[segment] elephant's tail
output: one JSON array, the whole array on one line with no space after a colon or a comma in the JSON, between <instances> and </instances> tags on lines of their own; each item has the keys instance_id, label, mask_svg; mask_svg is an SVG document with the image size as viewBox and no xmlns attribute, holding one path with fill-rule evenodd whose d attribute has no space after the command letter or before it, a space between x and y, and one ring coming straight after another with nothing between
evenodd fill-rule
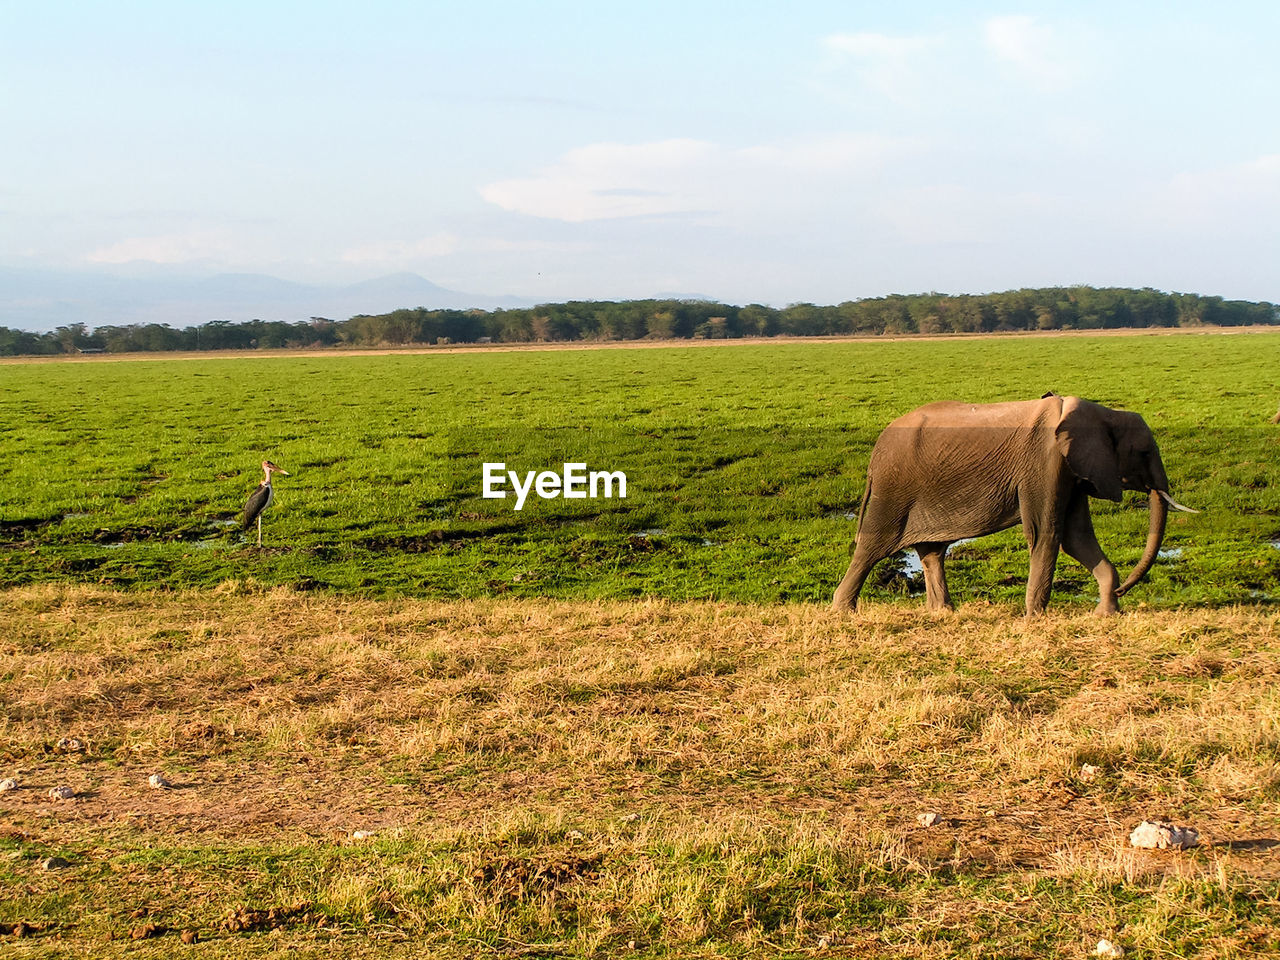
<instances>
[{"instance_id":1,"label":"elephant's tail","mask_svg":"<svg viewBox=\"0 0 1280 960\"><path fill-rule=\"evenodd\" d=\"M854 539L850 544L848 551L850 557L854 552L857 541L857 536L860 531L861 525L871 493L871 475L868 473L864 494L858 511L857 522Z\"/></svg>"}]
</instances>

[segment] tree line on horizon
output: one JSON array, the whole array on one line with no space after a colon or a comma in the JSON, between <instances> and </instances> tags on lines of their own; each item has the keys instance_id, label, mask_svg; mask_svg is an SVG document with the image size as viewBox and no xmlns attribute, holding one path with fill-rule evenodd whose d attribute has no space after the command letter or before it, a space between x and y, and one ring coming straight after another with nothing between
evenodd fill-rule
<instances>
[{"instance_id":1,"label":"tree line on horizon","mask_svg":"<svg viewBox=\"0 0 1280 960\"><path fill-rule=\"evenodd\" d=\"M514 343L659 339L728 339L745 337L996 333L1000 332L1280 324L1280 309L1275 304L1153 290L1079 286L1020 290L978 295L916 294L854 300L827 307L803 302L779 308L758 304L739 306L704 300L569 301L524 308L485 310L410 308L340 320L314 317L307 321L212 321L179 329L163 324L102 325L92 329L79 322L43 334L0 326L0 355L50 355L59 353L230 350L293 348L402 346L459 343Z\"/></svg>"}]
</instances>

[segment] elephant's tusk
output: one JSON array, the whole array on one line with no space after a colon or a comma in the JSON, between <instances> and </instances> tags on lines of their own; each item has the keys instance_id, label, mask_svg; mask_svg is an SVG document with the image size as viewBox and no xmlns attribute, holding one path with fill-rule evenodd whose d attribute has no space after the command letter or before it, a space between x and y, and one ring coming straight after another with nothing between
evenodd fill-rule
<instances>
[{"instance_id":1,"label":"elephant's tusk","mask_svg":"<svg viewBox=\"0 0 1280 960\"><path fill-rule=\"evenodd\" d=\"M1157 491L1164 501L1171 507L1176 510L1189 513L1196 514L1202 512L1177 503L1166 491Z\"/></svg>"}]
</instances>

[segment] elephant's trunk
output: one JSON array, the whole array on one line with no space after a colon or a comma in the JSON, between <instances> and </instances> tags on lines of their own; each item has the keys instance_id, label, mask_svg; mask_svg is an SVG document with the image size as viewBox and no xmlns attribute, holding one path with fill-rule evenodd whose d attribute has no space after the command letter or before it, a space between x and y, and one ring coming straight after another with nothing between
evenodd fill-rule
<instances>
[{"instance_id":1,"label":"elephant's trunk","mask_svg":"<svg viewBox=\"0 0 1280 960\"><path fill-rule=\"evenodd\" d=\"M1150 518L1148 535L1144 553L1128 577L1114 593L1117 598L1121 597L1131 588L1142 580L1155 561L1163 539L1168 512L1165 496L1159 490L1151 489L1150 494Z\"/></svg>"}]
</instances>

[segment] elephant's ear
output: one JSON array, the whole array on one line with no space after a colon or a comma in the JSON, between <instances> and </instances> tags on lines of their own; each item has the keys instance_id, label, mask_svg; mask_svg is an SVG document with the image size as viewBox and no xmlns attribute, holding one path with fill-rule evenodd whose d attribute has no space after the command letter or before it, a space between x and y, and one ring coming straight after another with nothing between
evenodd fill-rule
<instances>
[{"instance_id":1,"label":"elephant's ear","mask_svg":"<svg viewBox=\"0 0 1280 960\"><path fill-rule=\"evenodd\" d=\"M1061 417L1055 429L1055 436L1058 447L1073 474L1090 485L1094 496L1117 502L1121 501L1123 496L1118 455L1106 417L1106 408L1075 397L1068 397L1063 400Z\"/></svg>"}]
</instances>

